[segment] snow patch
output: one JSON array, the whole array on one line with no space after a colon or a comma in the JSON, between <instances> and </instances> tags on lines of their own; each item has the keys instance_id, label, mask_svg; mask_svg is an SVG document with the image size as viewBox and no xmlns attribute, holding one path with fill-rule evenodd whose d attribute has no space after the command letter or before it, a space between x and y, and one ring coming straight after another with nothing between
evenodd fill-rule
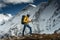
<instances>
[{"instance_id":1,"label":"snow patch","mask_svg":"<svg viewBox=\"0 0 60 40\"><path fill-rule=\"evenodd\" d=\"M11 14L6 14L5 16L2 12L0 15L0 24L1 24L9 20L13 17Z\"/></svg>"}]
</instances>

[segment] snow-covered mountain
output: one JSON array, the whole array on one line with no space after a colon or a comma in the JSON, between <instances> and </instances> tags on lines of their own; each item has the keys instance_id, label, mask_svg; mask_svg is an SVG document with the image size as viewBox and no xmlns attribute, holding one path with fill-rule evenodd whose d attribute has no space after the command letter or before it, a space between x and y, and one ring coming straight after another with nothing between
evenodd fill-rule
<instances>
[{"instance_id":1,"label":"snow-covered mountain","mask_svg":"<svg viewBox=\"0 0 60 40\"><path fill-rule=\"evenodd\" d=\"M30 14L31 15L30 18L36 21L29 23L32 28L33 33L39 33L43 34L43 33L47 34L51 34L55 32L54 31L60 28L60 15L59 4L56 0L52 0L48 2L43 2L38 5L35 7L35 5L31 6L33 5L29 5L27 6L22 10L15 16L10 20L3 25L0 26L1 30L0 28L0 31L4 31L2 32L7 33L10 35L21 35L22 34L23 26L21 23L22 14L23 15ZM28 34L28 31L30 31L26 28L25 34Z\"/></svg>"},{"instance_id":2,"label":"snow-covered mountain","mask_svg":"<svg viewBox=\"0 0 60 40\"><path fill-rule=\"evenodd\" d=\"M4 23L8 21L13 17L11 14L7 14L1 13L0 16L0 25L6 24Z\"/></svg>"}]
</instances>

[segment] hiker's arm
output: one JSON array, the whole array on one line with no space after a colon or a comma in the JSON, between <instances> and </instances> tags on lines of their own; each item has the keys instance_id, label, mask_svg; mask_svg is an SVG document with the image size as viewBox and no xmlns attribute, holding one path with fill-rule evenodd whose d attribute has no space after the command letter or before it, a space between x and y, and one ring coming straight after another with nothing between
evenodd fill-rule
<instances>
[{"instance_id":1,"label":"hiker's arm","mask_svg":"<svg viewBox=\"0 0 60 40\"><path fill-rule=\"evenodd\" d=\"M31 18L30 20L29 18L29 22L32 22Z\"/></svg>"}]
</instances>

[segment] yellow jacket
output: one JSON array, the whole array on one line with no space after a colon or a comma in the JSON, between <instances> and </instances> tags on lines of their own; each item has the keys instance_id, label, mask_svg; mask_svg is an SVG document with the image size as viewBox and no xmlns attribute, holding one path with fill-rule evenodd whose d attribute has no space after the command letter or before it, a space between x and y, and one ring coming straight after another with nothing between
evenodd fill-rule
<instances>
[{"instance_id":1,"label":"yellow jacket","mask_svg":"<svg viewBox=\"0 0 60 40\"><path fill-rule=\"evenodd\" d=\"M26 16L25 15L23 22L24 20L24 23L28 24L30 22L28 17Z\"/></svg>"}]
</instances>

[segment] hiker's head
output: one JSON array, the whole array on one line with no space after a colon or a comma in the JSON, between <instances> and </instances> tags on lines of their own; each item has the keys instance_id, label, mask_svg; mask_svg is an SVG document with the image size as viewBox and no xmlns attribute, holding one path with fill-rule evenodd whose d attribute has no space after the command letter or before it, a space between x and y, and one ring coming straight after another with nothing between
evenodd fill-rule
<instances>
[{"instance_id":1,"label":"hiker's head","mask_svg":"<svg viewBox=\"0 0 60 40\"><path fill-rule=\"evenodd\" d=\"M31 17L29 16L31 15L27 14L28 17Z\"/></svg>"}]
</instances>

